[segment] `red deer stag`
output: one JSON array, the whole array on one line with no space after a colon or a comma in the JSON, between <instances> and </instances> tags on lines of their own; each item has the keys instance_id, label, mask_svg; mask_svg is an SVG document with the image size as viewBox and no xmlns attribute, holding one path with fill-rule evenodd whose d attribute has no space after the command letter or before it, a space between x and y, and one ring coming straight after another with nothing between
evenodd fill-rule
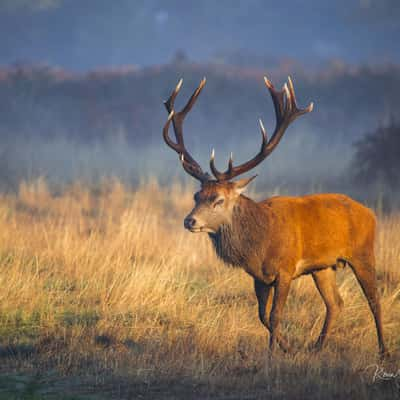
<instances>
[{"instance_id":1,"label":"red deer stag","mask_svg":"<svg viewBox=\"0 0 400 400\"><path fill-rule=\"evenodd\" d=\"M227 170L221 173L214 164L214 150L211 156L210 167L215 179L203 170L185 148L183 133L183 121L193 106L205 84L204 78L183 109L178 112L174 112L174 102L182 84L181 79L165 104L169 117L163 129L163 136L166 144L178 153L184 170L201 182L201 189L194 196L195 206L184 221L184 227L192 232L207 232L218 256L228 264L241 267L254 278L254 284L260 320L270 332L269 348L272 354L278 344L285 351L289 347L279 330L282 313L292 280L306 274L311 274L326 307L326 318L321 332L315 344L315 349L321 349L344 305L336 284L336 267L350 265L367 299L375 321L380 355L384 356L386 352L382 331L381 312L377 289L374 252L374 241L376 221L373 212L361 204L342 194L318 194L295 197L276 196L257 203L241 193L254 177L231 181L236 177L251 170L263 161L277 146L288 126L298 117L312 111L313 103L303 110L297 107L293 84L290 78L281 90L276 90L268 78L263 78L273 100L276 119L276 126L270 140L260 119L262 139L261 149L252 159L235 167L231 155ZM272 306L269 319L267 306L272 287L273 291ZM175 142L168 136L171 120L174 128Z\"/></svg>"}]
</instances>

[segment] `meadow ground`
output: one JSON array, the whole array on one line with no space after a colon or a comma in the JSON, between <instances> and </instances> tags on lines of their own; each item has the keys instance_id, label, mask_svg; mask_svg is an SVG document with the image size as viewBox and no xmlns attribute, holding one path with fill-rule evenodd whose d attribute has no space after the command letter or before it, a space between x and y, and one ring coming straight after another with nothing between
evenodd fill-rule
<instances>
[{"instance_id":1,"label":"meadow ground","mask_svg":"<svg viewBox=\"0 0 400 400\"><path fill-rule=\"evenodd\" d=\"M156 182L147 182L134 192L118 182L107 182L93 191L78 183L51 193L43 180L21 185L18 194L0 194L0 399L214 398L219 399L288 398L329 399L392 399L400 396L400 378L374 379L377 349L374 324L365 299L350 269L338 272L338 282L345 306L338 325L326 349L316 355L307 351L307 345L316 338L323 322L325 308L309 276L294 281L285 312L283 332L297 349L293 355L278 354L272 362L268 362L266 353L267 333L258 320L252 281L242 270L227 267L217 260L206 235L194 235L184 231L181 221L192 205L192 189L175 184L161 189ZM376 247L379 288L382 301L384 328L392 359L382 367L387 372L396 373L400 366L400 215L380 216Z\"/></svg>"}]
</instances>

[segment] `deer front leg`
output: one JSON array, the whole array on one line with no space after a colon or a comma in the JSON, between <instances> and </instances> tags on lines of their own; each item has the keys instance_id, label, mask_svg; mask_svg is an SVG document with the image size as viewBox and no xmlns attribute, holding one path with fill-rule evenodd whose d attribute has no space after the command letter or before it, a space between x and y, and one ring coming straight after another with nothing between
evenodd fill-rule
<instances>
[{"instance_id":1,"label":"deer front leg","mask_svg":"<svg viewBox=\"0 0 400 400\"><path fill-rule=\"evenodd\" d=\"M269 348L270 350L270 354L274 353L276 349L276 345L280 336L280 322L284 306L289 292L291 279L287 276L283 274L280 274L279 278L275 281L274 286L274 294L272 308L270 318L270 325L271 331Z\"/></svg>"},{"instance_id":2,"label":"deer front leg","mask_svg":"<svg viewBox=\"0 0 400 400\"><path fill-rule=\"evenodd\" d=\"M269 323L270 305L271 293L272 285L268 285L261 281L254 279L254 285L255 291L258 302L258 312L259 318L261 322L268 330L271 334L271 328ZM290 347L287 341L280 335L278 335L277 340L279 345L284 352L290 352Z\"/></svg>"}]
</instances>

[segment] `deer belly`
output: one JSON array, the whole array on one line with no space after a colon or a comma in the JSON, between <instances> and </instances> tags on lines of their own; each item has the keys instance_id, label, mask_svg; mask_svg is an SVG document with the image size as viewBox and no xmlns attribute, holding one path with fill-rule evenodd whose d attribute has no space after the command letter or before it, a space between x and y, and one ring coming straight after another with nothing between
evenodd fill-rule
<instances>
[{"instance_id":1,"label":"deer belly","mask_svg":"<svg viewBox=\"0 0 400 400\"><path fill-rule=\"evenodd\" d=\"M296 264L294 273L293 280L302 275L308 274L315 270L327 268L331 267L337 264L338 256L337 255L333 256L327 256L323 258L319 259L300 259Z\"/></svg>"}]
</instances>

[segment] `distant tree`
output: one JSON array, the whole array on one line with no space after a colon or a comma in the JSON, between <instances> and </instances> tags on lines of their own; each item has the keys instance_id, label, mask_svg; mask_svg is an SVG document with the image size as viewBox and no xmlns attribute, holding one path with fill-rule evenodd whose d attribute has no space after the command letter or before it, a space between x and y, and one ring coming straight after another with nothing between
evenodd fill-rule
<instances>
[{"instance_id":1,"label":"distant tree","mask_svg":"<svg viewBox=\"0 0 400 400\"><path fill-rule=\"evenodd\" d=\"M400 122L396 121L392 117L389 124L380 126L376 131L368 134L362 139L355 144L356 150L352 165L353 176L359 183L368 184L372 184L379 183L387 185L394 191L400 190Z\"/></svg>"}]
</instances>

